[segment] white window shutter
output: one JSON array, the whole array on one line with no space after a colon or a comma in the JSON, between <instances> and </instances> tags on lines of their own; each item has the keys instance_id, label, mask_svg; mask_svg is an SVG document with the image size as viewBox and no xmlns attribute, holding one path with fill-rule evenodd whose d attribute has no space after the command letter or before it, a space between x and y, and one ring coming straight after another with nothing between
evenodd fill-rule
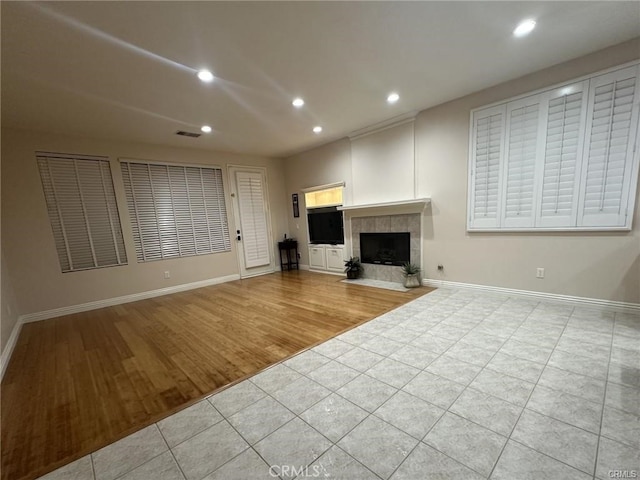
<instances>
[{"instance_id":1,"label":"white window shutter","mask_svg":"<svg viewBox=\"0 0 640 480\"><path fill-rule=\"evenodd\" d=\"M192 220L188 186L185 167L169 165L167 168L171 188L173 211L175 225L177 237L178 256L192 256L197 254L196 244Z\"/></svg>"},{"instance_id":2,"label":"white window shutter","mask_svg":"<svg viewBox=\"0 0 640 480\"><path fill-rule=\"evenodd\" d=\"M501 223L502 227L511 228L529 228L534 226L537 196L536 185L538 165L540 164L538 157L542 155L541 143L544 139L543 134L546 121L546 107L543 103L543 95L535 95L524 99L507 103L507 113L503 184L503 198L504 204Z\"/></svg>"},{"instance_id":3,"label":"white window shutter","mask_svg":"<svg viewBox=\"0 0 640 480\"><path fill-rule=\"evenodd\" d=\"M202 179L205 195L206 214L209 227L209 233L211 245L213 251L226 251L230 250L230 241L224 195L222 177L222 171L219 169L202 169Z\"/></svg>"},{"instance_id":4,"label":"white window shutter","mask_svg":"<svg viewBox=\"0 0 640 480\"><path fill-rule=\"evenodd\" d=\"M541 178L536 226L546 228L576 226L580 178L583 150L583 137L582 132L585 124L588 82L581 82L552 91L547 101L548 110L547 115L543 169Z\"/></svg>"},{"instance_id":5,"label":"white window shutter","mask_svg":"<svg viewBox=\"0 0 640 480\"><path fill-rule=\"evenodd\" d=\"M632 212L627 211L634 201L628 198L635 187L637 174L634 170L634 145L637 139L638 117L638 66L591 78L586 131L587 135L585 149L586 153L582 179L583 190L580 198L578 218L578 225L586 227L630 227Z\"/></svg>"},{"instance_id":6,"label":"white window shutter","mask_svg":"<svg viewBox=\"0 0 640 480\"><path fill-rule=\"evenodd\" d=\"M505 105L474 112L473 119L470 172L469 221L468 226L469 230L488 228L495 228L499 226L501 197L500 187L502 172L505 111Z\"/></svg>"},{"instance_id":7,"label":"white window shutter","mask_svg":"<svg viewBox=\"0 0 640 480\"><path fill-rule=\"evenodd\" d=\"M270 264L268 227L266 221L264 197L265 193L263 176L259 173L237 171L236 178L239 210L245 262L245 267L250 268Z\"/></svg>"},{"instance_id":8,"label":"white window shutter","mask_svg":"<svg viewBox=\"0 0 640 480\"><path fill-rule=\"evenodd\" d=\"M62 271L67 272L127 264L126 255L109 162L107 157L98 157L37 152L37 160L57 251Z\"/></svg>"},{"instance_id":9,"label":"white window shutter","mask_svg":"<svg viewBox=\"0 0 640 480\"><path fill-rule=\"evenodd\" d=\"M121 163L121 167L128 207L136 249L137 261L142 262L148 259L161 258L161 248L158 227L155 210L154 198L149 165L133 163Z\"/></svg>"},{"instance_id":10,"label":"white window shutter","mask_svg":"<svg viewBox=\"0 0 640 480\"><path fill-rule=\"evenodd\" d=\"M123 161L121 165L125 190L131 221L138 262L230 251L230 242L222 180L222 171L218 168L143 163Z\"/></svg>"}]
</instances>

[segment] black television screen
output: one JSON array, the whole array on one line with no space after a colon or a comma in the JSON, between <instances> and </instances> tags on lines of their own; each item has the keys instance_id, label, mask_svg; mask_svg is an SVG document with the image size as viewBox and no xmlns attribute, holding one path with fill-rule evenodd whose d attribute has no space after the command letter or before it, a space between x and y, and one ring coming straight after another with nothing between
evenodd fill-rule
<instances>
[{"instance_id":1,"label":"black television screen","mask_svg":"<svg viewBox=\"0 0 640 480\"><path fill-rule=\"evenodd\" d=\"M310 243L315 244L344 244L343 212L338 210L333 207L326 208L317 208L309 211L307 216L308 220Z\"/></svg>"}]
</instances>

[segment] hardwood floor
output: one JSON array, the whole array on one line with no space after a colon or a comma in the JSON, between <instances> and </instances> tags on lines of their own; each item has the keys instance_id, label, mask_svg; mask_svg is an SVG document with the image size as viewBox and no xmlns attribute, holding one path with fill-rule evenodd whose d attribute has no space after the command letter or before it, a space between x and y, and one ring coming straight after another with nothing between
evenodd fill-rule
<instances>
[{"instance_id":1,"label":"hardwood floor","mask_svg":"<svg viewBox=\"0 0 640 480\"><path fill-rule=\"evenodd\" d=\"M32 479L91 452L182 409L216 390L390 310L432 290L424 287L404 293L342 283L337 276L294 271L257 277L24 325L2 384L1 479Z\"/></svg>"}]
</instances>

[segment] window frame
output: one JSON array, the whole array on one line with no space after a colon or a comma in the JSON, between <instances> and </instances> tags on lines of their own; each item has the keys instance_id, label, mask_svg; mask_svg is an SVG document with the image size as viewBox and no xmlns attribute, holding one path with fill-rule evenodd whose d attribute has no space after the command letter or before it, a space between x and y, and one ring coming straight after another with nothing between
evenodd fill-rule
<instances>
[{"instance_id":1,"label":"window frame","mask_svg":"<svg viewBox=\"0 0 640 480\"><path fill-rule=\"evenodd\" d=\"M640 160L638 145L640 141L640 121L638 120L640 107L640 62L636 60L604 70L596 72L487 105L475 108L470 111L467 199L467 212L466 231L471 232L565 232L578 231L630 231L633 227L634 207L639 182L638 175ZM587 127L590 121L589 115L592 107L594 83L597 79L610 75L623 74L625 69L636 68L634 99L628 144L630 153L625 162L631 172L625 175L625 190L621 195L626 195L626 204L621 207L626 217L623 225L587 225L582 223L582 190L584 186L583 176L587 160L586 155L589 138ZM548 109L550 100L557 98L558 93L577 84L584 84L582 111L582 121L579 127L581 149L577 161L577 174L581 177L574 180L579 188L572 193L578 203L571 226L540 225L540 217L546 144L546 129L548 122ZM545 114L540 114L538 138L542 151L537 151L536 172L533 186L535 195L533 226L505 226L503 220L505 204L504 191L505 187L507 133L508 116L506 112L510 103L523 102L532 97L541 97L541 107ZM502 172L499 184L499 190L503 196L499 200L497 209L499 217L494 226L474 217L474 172L476 165L474 144L476 139L476 118L485 111L504 109L502 140L500 155Z\"/></svg>"},{"instance_id":2,"label":"window frame","mask_svg":"<svg viewBox=\"0 0 640 480\"><path fill-rule=\"evenodd\" d=\"M109 157L92 155L70 154L55 152L36 151L35 154L46 206L61 272L68 273L128 265L128 259L113 177L113 170ZM71 219L65 220L64 204L60 192L61 184L56 185L51 163L57 160L73 161L74 175L66 180L71 182L63 188L68 201L76 194L80 202L87 243L83 248L90 250L94 266L74 267L73 249L82 247L73 247L72 242L79 237L70 233ZM87 193L94 185L82 184L82 178L78 162L86 162L87 167L93 162L97 172L93 172L94 178L84 178L87 181L99 179L102 189L102 199L105 203L98 206L105 209L108 220L108 234L100 229L105 236L102 238L96 229L95 219L104 221L104 219L90 214L89 210L95 208L87 199ZM115 255L116 263L100 263L97 245L104 244L105 239ZM78 189L70 192L69 187L74 182ZM65 215L70 216L74 213L69 210ZM108 176L104 170L103 166L107 166ZM54 225L55 221L59 224L59 229ZM63 179L57 178L58 184ZM106 224L102 227L107 228Z\"/></svg>"},{"instance_id":3,"label":"window frame","mask_svg":"<svg viewBox=\"0 0 640 480\"><path fill-rule=\"evenodd\" d=\"M224 179L224 169L217 165L199 164L120 158L119 160L127 206L135 248L137 263L142 263L232 252L227 205L227 197ZM148 220L146 227L154 223L157 234L159 256L152 254L153 247L150 243L145 244L145 236L149 237L149 241L154 241L151 234L144 234L137 203L143 200L136 197L130 165L146 165L153 208L153 221ZM191 196L187 176L188 169L196 169L200 171L201 188L208 241L210 246L209 250L199 251L198 242L203 233L197 233L194 215L200 215L193 208L196 198ZM156 191L160 189L160 185L153 183L152 167L160 167L166 169L170 197L164 198L164 204L171 204L170 215L174 222L167 228L168 223L159 219ZM214 171L216 192L208 194L223 202L207 206L203 170ZM179 198L171 183L170 170L178 168L184 172L185 198ZM186 201L183 206L188 206L189 225L182 223L183 230L181 232L178 220L181 214L175 207L179 200ZM167 254L162 244L162 237L175 236L175 248L178 254ZM193 250L183 254L183 250L189 250L190 246L181 242L181 235L190 230L192 232ZM222 231L215 234L221 238L221 242L214 242L211 232L216 225L222 225ZM214 217L212 222L207 208L217 210L219 217ZM218 243L222 245L221 249L212 248ZM160 227L162 223L166 224L164 230Z\"/></svg>"}]
</instances>

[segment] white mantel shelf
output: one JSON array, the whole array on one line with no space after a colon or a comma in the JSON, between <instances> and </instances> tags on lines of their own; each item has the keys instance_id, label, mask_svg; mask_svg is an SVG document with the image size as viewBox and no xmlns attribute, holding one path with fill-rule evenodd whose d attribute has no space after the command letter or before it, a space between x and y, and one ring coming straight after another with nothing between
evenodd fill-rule
<instances>
[{"instance_id":1,"label":"white mantel shelf","mask_svg":"<svg viewBox=\"0 0 640 480\"><path fill-rule=\"evenodd\" d=\"M397 201L381 203L352 205L339 206L337 210L349 211L375 209L405 209L415 211L419 211L425 208L431 203L431 198L425 196L425 198Z\"/></svg>"}]
</instances>

